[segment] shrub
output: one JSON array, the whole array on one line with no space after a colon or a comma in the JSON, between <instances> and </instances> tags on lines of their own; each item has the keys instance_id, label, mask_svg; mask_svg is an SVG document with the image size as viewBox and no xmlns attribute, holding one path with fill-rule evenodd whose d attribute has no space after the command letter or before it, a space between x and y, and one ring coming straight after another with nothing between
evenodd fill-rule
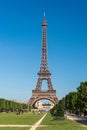
<instances>
[{"instance_id":1,"label":"shrub","mask_svg":"<svg viewBox=\"0 0 87 130\"><path fill-rule=\"evenodd\" d=\"M64 111L63 107L59 104L58 104L54 106L50 111L51 115L55 118L53 119L64 119Z\"/></svg>"}]
</instances>

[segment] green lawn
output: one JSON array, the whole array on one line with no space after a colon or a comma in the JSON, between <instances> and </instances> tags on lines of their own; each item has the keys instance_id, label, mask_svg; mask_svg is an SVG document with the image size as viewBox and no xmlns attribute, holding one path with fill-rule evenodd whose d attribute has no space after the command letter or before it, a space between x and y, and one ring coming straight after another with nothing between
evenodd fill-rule
<instances>
[{"instance_id":1,"label":"green lawn","mask_svg":"<svg viewBox=\"0 0 87 130\"><path fill-rule=\"evenodd\" d=\"M15 128L11 127L13 128L0 128L0 130L29 130L29 128Z\"/></svg>"},{"instance_id":2,"label":"green lawn","mask_svg":"<svg viewBox=\"0 0 87 130\"><path fill-rule=\"evenodd\" d=\"M41 125L47 125L47 127L44 127L40 128L40 127L35 130L87 130L87 126L86 128L82 126L78 123L74 122L76 121L66 120L53 120L53 119L49 113L47 115L42 122Z\"/></svg>"},{"instance_id":3,"label":"green lawn","mask_svg":"<svg viewBox=\"0 0 87 130\"><path fill-rule=\"evenodd\" d=\"M17 115L14 113L0 113L0 124L6 124L4 125L9 124L17 124L21 125L19 124L24 125L32 125L38 121L43 115L29 113L25 113L23 114ZM0 126L0 130L29 130L29 126L28 128L24 127L25 128L20 128L6 127L7 128L3 127L5 128L1 127Z\"/></svg>"},{"instance_id":4,"label":"green lawn","mask_svg":"<svg viewBox=\"0 0 87 130\"><path fill-rule=\"evenodd\" d=\"M40 119L43 115L38 114L26 113L18 115L17 115L14 113L0 113L0 124L18 124L31 125L33 124Z\"/></svg>"},{"instance_id":5,"label":"green lawn","mask_svg":"<svg viewBox=\"0 0 87 130\"><path fill-rule=\"evenodd\" d=\"M76 121L66 120L53 120L52 116L48 113L47 115L42 122L41 125L47 125L44 127L40 127L36 129L39 130L87 130L87 126L86 128L81 126L80 124L75 122ZM30 113L25 113L22 115L17 115L14 113L0 113L0 124L17 124L32 125L36 123L43 115L34 114ZM12 128L8 127L7 128L3 127L5 128L0 127L0 130L29 130L29 127L20 128L16 128L10 127Z\"/></svg>"}]
</instances>

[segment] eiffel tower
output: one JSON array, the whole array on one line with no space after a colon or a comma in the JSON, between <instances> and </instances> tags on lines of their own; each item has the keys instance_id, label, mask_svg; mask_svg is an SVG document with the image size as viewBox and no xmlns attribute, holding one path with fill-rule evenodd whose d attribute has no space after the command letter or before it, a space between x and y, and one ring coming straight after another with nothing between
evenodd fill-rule
<instances>
[{"instance_id":1,"label":"eiffel tower","mask_svg":"<svg viewBox=\"0 0 87 130\"><path fill-rule=\"evenodd\" d=\"M47 53L47 30L46 32L47 26L47 22L44 14L44 18L42 22L42 53L41 62L40 69L38 74L38 78L35 90L32 90L32 95L28 103L30 106L34 106L37 101L42 99L46 99L51 101L54 105L58 103L58 99L56 95L56 90L53 89L53 87L51 79L51 74L48 68ZM42 82L44 80L48 81L47 82L48 90L45 91L41 90Z\"/></svg>"}]
</instances>

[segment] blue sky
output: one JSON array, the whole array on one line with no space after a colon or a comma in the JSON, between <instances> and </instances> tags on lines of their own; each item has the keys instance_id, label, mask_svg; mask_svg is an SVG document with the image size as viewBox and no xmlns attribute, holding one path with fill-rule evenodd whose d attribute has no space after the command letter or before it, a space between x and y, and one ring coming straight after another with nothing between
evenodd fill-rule
<instances>
[{"instance_id":1,"label":"blue sky","mask_svg":"<svg viewBox=\"0 0 87 130\"><path fill-rule=\"evenodd\" d=\"M38 76L37 74L39 70L40 66L41 55L42 33L42 28L41 23L43 19L43 14L45 10L46 13L46 18L48 22L47 33L48 55L49 68L52 75L51 77L53 85L56 90L58 98L60 99L64 96L71 91L76 91L76 88L81 84L79 83L87 80L87 0L0 0L0 98L15 99L24 101L28 101L32 94L32 89L35 89L36 84Z\"/></svg>"}]
</instances>

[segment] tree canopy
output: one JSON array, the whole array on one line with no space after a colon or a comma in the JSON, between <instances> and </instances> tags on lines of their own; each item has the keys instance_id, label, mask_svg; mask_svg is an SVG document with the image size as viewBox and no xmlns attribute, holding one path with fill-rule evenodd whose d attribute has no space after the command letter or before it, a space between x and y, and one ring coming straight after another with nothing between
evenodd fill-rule
<instances>
[{"instance_id":1,"label":"tree canopy","mask_svg":"<svg viewBox=\"0 0 87 130\"><path fill-rule=\"evenodd\" d=\"M87 81L83 82L81 82L79 87L77 87L77 91L75 92L71 92L69 93L58 102L63 106L63 107L65 110L69 110L71 112L75 112L77 110L80 112L85 112L83 111L87 109Z\"/></svg>"},{"instance_id":2,"label":"tree canopy","mask_svg":"<svg viewBox=\"0 0 87 130\"><path fill-rule=\"evenodd\" d=\"M0 112L7 111L5 112L11 111L12 111L12 112L16 110L27 109L27 104L21 103L15 101L7 100L6 99L0 98Z\"/></svg>"}]
</instances>

